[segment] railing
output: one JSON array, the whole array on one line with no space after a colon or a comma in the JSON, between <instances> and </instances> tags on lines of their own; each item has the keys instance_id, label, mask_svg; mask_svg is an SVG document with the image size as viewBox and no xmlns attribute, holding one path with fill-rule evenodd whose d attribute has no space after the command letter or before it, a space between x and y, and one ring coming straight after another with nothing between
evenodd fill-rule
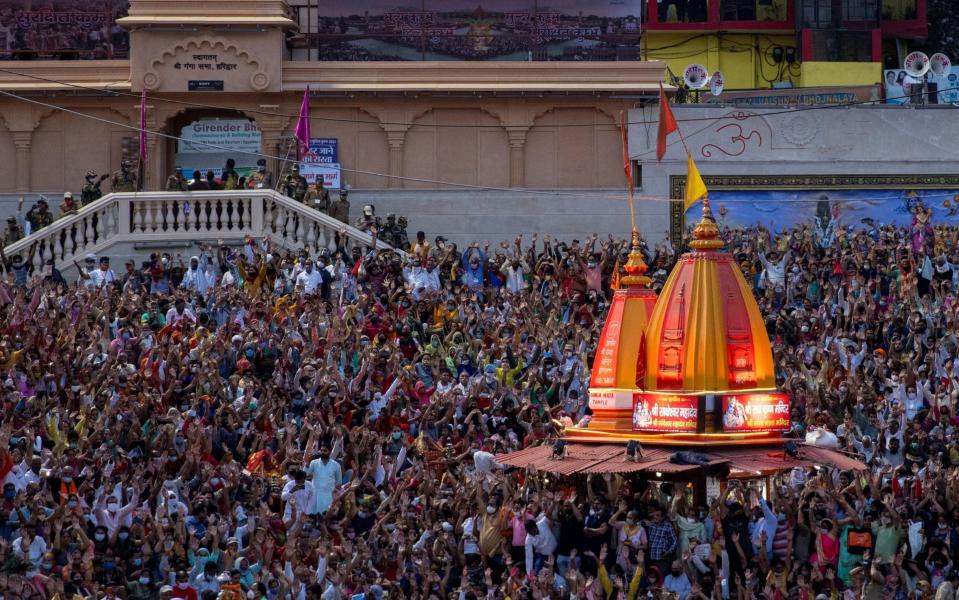
<instances>
[{"instance_id":1,"label":"railing","mask_svg":"<svg viewBox=\"0 0 959 600\"><path fill-rule=\"evenodd\" d=\"M5 248L8 258L19 254L26 260L34 247L32 262L36 270L52 257L58 269L69 265L90 253L100 253L118 243L136 243L219 240L234 242L252 236L258 239L268 234L273 243L292 249L304 247L314 251L334 248L336 233L343 231L350 241L369 246L372 236L272 190L229 191L113 193ZM378 240L377 247L386 250L390 245Z\"/></svg>"}]
</instances>

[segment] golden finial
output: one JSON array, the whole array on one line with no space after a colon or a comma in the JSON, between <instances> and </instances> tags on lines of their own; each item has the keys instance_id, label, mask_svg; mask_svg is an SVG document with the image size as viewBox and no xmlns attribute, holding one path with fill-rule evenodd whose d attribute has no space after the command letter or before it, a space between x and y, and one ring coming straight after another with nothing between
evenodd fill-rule
<instances>
[{"instance_id":1,"label":"golden finial","mask_svg":"<svg viewBox=\"0 0 959 600\"><path fill-rule=\"evenodd\" d=\"M644 274L648 271L648 267L644 261L641 249L639 231L634 227L632 231L632 244L628 259L624 266L627 275L622 278L622 284L626 286L648 286L652 280Z\"/></svg>"},{"instance_id":2,"label":"golden finial","mask_svg":"<svg viewBox=\"0 0 959 600\"><path fill-rule=\"evenodd\" d=\"M703 201L702 218L697 224L693 231L694 240L690 243L690 247L695 250L701 250L720 249L725 245L720 238L720 233L710 208L708 194L704 194Z\"/></svg>"}]
</instances>

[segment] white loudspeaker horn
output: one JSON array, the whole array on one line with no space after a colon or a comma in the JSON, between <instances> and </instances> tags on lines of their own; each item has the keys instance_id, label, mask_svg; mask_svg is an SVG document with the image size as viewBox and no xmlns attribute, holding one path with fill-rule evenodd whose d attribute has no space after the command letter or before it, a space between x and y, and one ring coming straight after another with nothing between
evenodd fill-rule
<instances>
[{"instance_id":1,"label":"white loudspeaker horn","mask_svg":"<svg viewBox=\"0 0 959 600\"><path fill-rule=\"evenodd\" d=\"M716 71L712 75L709 80L710 91L712 95L718 97L723 92L725 84L724 74L720 71Z\"/></svg>"},{"instance_id":2,"label":"white loudspeaker horn","mask_svg":"<svg viewBox=\"0 0 959 600\"><path fill-rule=\"evenodd\" d=\"M916 78L922 78L930 69L930 59L926 54L919 51L915 51L907 55L904 60L903 68L909 76Z\"/></svg>"},{"instance_id":3,"label":"white loudspeaker horn","mask_svg":"<svg viewBox=\"0 0 959 600\"><path fill-rule=\"evenodd\" d=\"M932 73L937 76L941 76L948 75L951 69L951 61L948 56L942 53L934 53L929 59L929 66Z\"/></svg>"},{"instance_id":4,"label":"white loudspeaker horn","mask_svg":"<svg viewBox=\"0 0 959 600\"><path fill-rule=\"evenodd\" d=\"M709 76L708 72L704 66L700 64L690 64L684 71L683 79L685 84L689 89L696 90L702 89L708 84Z\"/></svg>"}]
</instances>

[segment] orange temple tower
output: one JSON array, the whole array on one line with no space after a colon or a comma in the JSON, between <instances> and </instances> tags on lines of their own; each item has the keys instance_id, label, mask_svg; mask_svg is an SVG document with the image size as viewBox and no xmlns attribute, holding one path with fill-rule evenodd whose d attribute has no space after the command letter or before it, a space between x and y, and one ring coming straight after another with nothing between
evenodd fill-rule
<instances>
[{"instance_id":1,"label":"orange temple tower","mask_svg":"<svg viewBox=\"0 0 959 600\"><path fill-rule=\"evenodd\" d=\"M615 302L598 348L590 391L590 406L595 416L587 428L567 429L568 439L599 439L622 438L662 443L768 442L790 428L789 397L776 393L774 366L770 342L757 303L733 256L726 252L707 199L703 203L703 216L694 229L689 251L678 260L650 314L639 343L637 360L628 365L623 358L616 365L615 385L610 386L603 363L608 347L624 341L609 334L610 324L616 326ZM628 411L628 424L623 418Z\"/></svg>"},{"instance_id":2,"label":"orange temple tower","mask_svg":"<svg viewBox=\"0 0 959 600\"><path fill-rule=\"evenodd\" d=\"M789 397L777 392L771 345L760 310L733 256L725 250L706 196L701 220L695 226L689 252L679 258L657 299L649 284L635 232L623 289L616 291L595 355L589 392L592 419L582 427L567 427L558 440L497 457L504 464L557 474L628 473L652 480L670 479L691 486L700 503L727 478L762 478L792 467L809 468L825 464L845 469L865 469L863 463L836 450L788 443L782 436L791 426Z\"/></svg>"}]
</instances>

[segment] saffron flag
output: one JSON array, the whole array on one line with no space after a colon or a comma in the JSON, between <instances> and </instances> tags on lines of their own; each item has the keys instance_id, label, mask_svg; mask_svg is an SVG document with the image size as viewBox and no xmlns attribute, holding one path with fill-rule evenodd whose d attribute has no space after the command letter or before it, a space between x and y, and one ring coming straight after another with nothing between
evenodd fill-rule
<instances>
[{"instance_id":1,"label":"saffron flag","mask_svg":"<svg viewBox=\"0 0 959 600\"><path fill-rule=\"evenodd\" d=\"M627 127L625 112L621 110L620 117L620 123L624 170L629 190L632 190L633 186L632 165L629 156L628 148Z\"/></svg>"},{"instance_id":2,"label":"saffron flag","mask_svg":"<svg viewBox=\"0 0 959 600\"><path fill-rule=\"evenodd\" d=\"M701 176L692 158L691 154L687 153L688 159L687 176L685 188L684 203L684 211L688 210L697 201L707 194L707 189Z\"/></svg>"},{"instance_id":3,"label":"saffron flag","mask_svg":"<svg viewBox=\"0 0 959 600\"><path fill-rule=\"evenodd\" d=\"M610 287L613 291L620 289L620 263L618 258L614 267L614 269L610 279Z\"/></svg>"},{"instance_id":4,"label":"saffron flag","mask_svg":"<svg viewBox=\"0 0 959 600\"><path fill-rule=\"evenodd\" d=\"M294 133L297 149L297 158L298 162L309 150L310 138L310 129L309 86L306 87L303 98L297 122L295 128Z\"/></svg>"},{"instance_id":5,"label":"saffron flag","mask_svg":"<svg viewBox=\"0 0 959 600\"><path fill-rule=\"evenodd\" d=\"M657 145L657 160L661 161L666 152L667 144L666 139L669 134L678 130L678 126L669 106L662 84L660 84L659 124L658 128Z\"/></svg>"},{"instance_id":6,"label":"saffron flag","mask_svg":"<svg viewBox=\"0 0 959 600\"><path fill-rule=\"evenodd\" d=\"M139 131L139 143L138 156L141 163L145 163L147 156L146 118L146 92L145 90L141 92Z\"/></svg>"}]
</instances>

